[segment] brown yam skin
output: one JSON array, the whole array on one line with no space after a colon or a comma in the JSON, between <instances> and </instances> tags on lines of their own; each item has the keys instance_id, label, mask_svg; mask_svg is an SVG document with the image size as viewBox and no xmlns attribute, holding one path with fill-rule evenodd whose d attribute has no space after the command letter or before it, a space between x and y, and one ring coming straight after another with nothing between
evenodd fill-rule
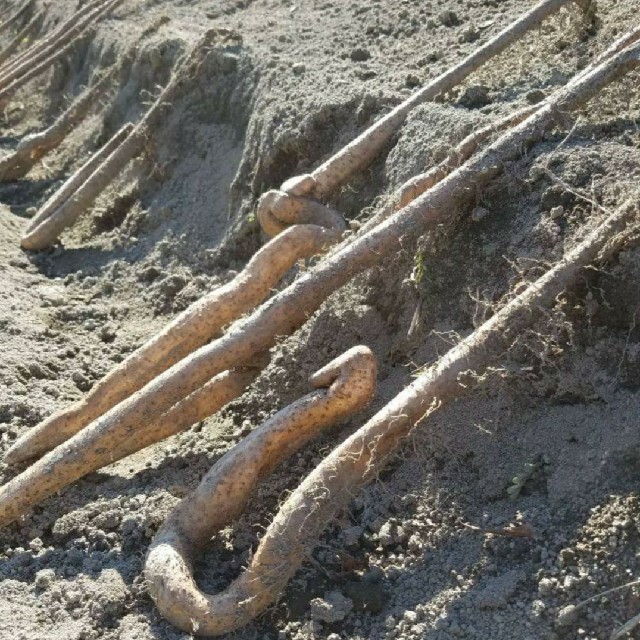
<instances>
[{"instance_id":1,"label":"brown yam skin","mask_svg":"<svg viewBox=\"0 0 640 640\"><path fill-rule=\"evenodd\" d=\"M192 577L192 564L195 554L216 530L238 515L261 467L261 457L244 456L244 442L217 463L195 492L179 505L159 531L150 548L145 567L150 593L163 616L176 626L189 633L207 636L224 634L244 626L277 598L309 552L320 533L361 487L373 479L417 424L443 405L462 395L479 377L463 377L466 372L480 373L507 350L519 333L541 315L543 309L550 307L561 292L576 282L583 269L596 260L608 257L620 248L625 236L618 235L631 219L638 225L638 207L623 207L595 229L553 269L529 286L495 315L450 351L327 456L288 498L265 533L247 569L223 593L214 596L201 593ZM229 495L243 504L238 508Z\"/></svg>"},{"instance_id":2,"label":"brown yam skin","mask_svg":"<svg viewBox=\"0 0 640 640\"><path fill-rule=\"evenodd\" d=\"M198 488L178 505L158 532L149 551L145 567L145 575L150 592L162 615L182 630L201 635L218 635L242 626L263 610L278 596L279 590L273 590L274 568L292 560L296 566L302 558L283 558L282 554L266 557L262 554L260 562L255 562L222 594L211 596L200 592L192 576L191 563L196 553L203 548L215 533L239 516L258 481L323 430L364 407L375 394L376 358L368 348L360 346L351 349L312 376L309 383L317 390L279 412L221 458L204 478Z\"/></svg>"}]
</instances>

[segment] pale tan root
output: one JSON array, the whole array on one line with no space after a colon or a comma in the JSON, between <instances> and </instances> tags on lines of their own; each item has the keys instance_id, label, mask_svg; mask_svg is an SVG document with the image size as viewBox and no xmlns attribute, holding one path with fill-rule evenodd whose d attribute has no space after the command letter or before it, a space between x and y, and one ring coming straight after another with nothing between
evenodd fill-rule
<instances>
[{"instance_id":1,"label":"pale tan root","mask_svg":"<svg viewBox=\"0 0 640 640\"><path fill-rule=\"evenodd\" d=\"M129 356L96 385L82 401L51 416L16 441L5 455L5 461L12 463L40 455L56 446L138 390L158 375L210 340L225 326L264 300L282 277L297 261L323 252L328 246L340 240L342 229L325 229L315 225L295 225L272 240L256 253L242 272L231 281L192 305L169 324L158 334Z\"/></svg>"},{"instance_id":2,"label":"pale tan root","mask_svg":"<svg viewBox=\"0 0 640 640\"><path fill-rule=\"evenodd\" d=\"M516 159L554 123L556 114L573 111L619 76L639 66L638 57L639 45L619 53L555 94L537 111L522 123L502 136L482 152L378 227L355 239L321 262L286 289L266 302L250 316L236 324L222 337L202 347L151 381L134 396L123 401L97 420L117 420L134 425L145 421L148 407L161 407L165 410L192 392L218 373L250 361L252 357L272 346L278 336L289 335L303 324L331 293L362 271L381 263L386 256L405 249L412 239L437 225L456 220L455 212L463 203L502 171L505 162Z\"/></svg>"},{"instance_id":3,"label":"pale tan root","mask_svg":"<svg viewBox=\"0 0 640 640\"><path fill-rule=\"evenodd\" d=\"M58 60L57 54L61 51L68 51L67 47L83 34L89 26L121 4L123 0L108 0L103 4L99 5L80 20L58 36L51 43L40 50L33 52L16 65L12 65L10 61L5 70L0 71L0 102L5 100L5 91L11 87L15 91L17 81L28 75L33 68L40 67L45 61ZM54 63L48 62L47 68Z\"/></svg>"},{"instance_id":4,"label":"pale tan root","mask_svg":"<svg viewBox=\"0 0 640 640\"><path fill-rule=\"evenodd\" d=\"M75 172L63 184L45 203L27 225L21 243L23 249L30 249L28 235L39 227L41 223L54 213L79 189L113 152L129 135L134 130L134 125L129 123L125 125L102 147L97 151Z\"/></svg>"},{"instance_id":5,"label":"pale tan root","mask_svg":"<svg viewBox=\"0 0 640 640\"><path fill-rule=\"evenodd\" d=\"M0 181L7 181L16 180L23 177L48 153L59 146L70 132L86 117L94 105L104 96L112 81L113 73L106 73L95 83L74 100L67 110L60 115L52 125L42 132L25 137L19 144L15 151L7 157L0 159Z\"/></svg>"},{"instance_id":6,"label":"pale tan root","mask_svg":"<svg viewBox=\"0 0 640 640\"><path fill-rule=\"evenodd\" d=\"M0 73L2 73L2 66L21 46L27 39L31 37L33 33L38 32L42 26L46 12L42 11L36 14L16 35L0 54Z\"/></svg>"},{"instance_id":7,"label":"pale tan root","mask_svg":"<svg viewBox=\"0 0 640 640\"><path fill-rule=\"evenodd\" d=\"M17 11L6 20L0 23L0 32L1 32L17 23L23 15L31 9L35 2L35 0L27 0Z\"/></svg>"},{"instance_id":8,"label":"pale tan root","mask_svg":"<svg viewBox=\"0 0 640 640\"><path fill-rule=\"evenodd\" d=\"M479 147L495 134L518 124L544 106L547 101L520 109L497 120L471 133L453 148L444 160L424 173L414 176L401 185L391 197L390 202L377 214L361 227L360 233L365 233L393 214L407 205L434 186L455 169L461 166L477 151ZM584 69L571 79L569 83L574 84L596 67L602 64L627 47L631 46L640 39L640 26L626 33L617 40Z\"/></svg>"},{"instance_id":9,"label":"pale tan root","mask_svg":"<svg viewBox=\"0 0 640 640\"><path fill-rule=\"evenodd\" d=\"M129 135L93 173L59 208L56 212L45 219L36 227L30 227L22 239L21 245L24 249L35 250L42 250L55 243L62 231L72 225L83 213L89 209L104 190L122 171L127 164L143 150L147 137L150 136L172 103L176 93L186 78L193 78L207 54L210 46L221 33L210 29L178 65L166 87L145 115Z\"/></svg>"},{"instance_id":10,"label":"pale tan root","mask_svg":"<svg viewBox=\"0 0 640 640\"><path fill-rule=\"evenodd\" d=\"M58 39L74 25L94 9L109 0L96 0L93 2L89 3L73 15L66 21L33 43L25 50L13 56L5 63L0 68L0 78L8 72L29 58L33 59L37 54L45 49Z\"/></svg>"},{"instance_id":11,"label":"pale tan root","mask_svg":"<svg viewBox=\"0 0 640 640\"><path fill-rule=\"evenodd\" d=\"M273 566L283 561L281 557L273 557L245 573L224 592L218 595L207 595L199 590L192 576L191 564L197 552L204 547L213 535L240 515L258 481L324 429L363 408L374 396L376 376L376 358L367 347L352 348L311 377L310 382L316 390L279 412L232 449L213 466L194 493L184 499L172 513L157 534L150 548L145 565L145 575L150 593L164 617L184 631L207 635L218 634L243 625L265 608L277 595L271 590Z\"/></svg>"},{"instance_id":12,"label":"pale tan root","mask_svg":"<svg viewBox=\"0 0 640 640\"><path fill-rule=\"evenodd\" d=\"M478 149L485 142L493 135L520 123L540 108L541 104L523 108L471 133L452 149L444 160L424 173L414 176L401 185L391 197L390 202L361 228L361 233L373 228L426 192L467 161Z\"/></svg>"},{"instance_id":13,"label":"pale tan root","mask_svg":"<svg viewBox=\"0 0 640 640\"><path fill-rule=\"evenodd\" d=\"M241 471L216 465L194 494L181 503L161 528L150 548L145 570L151 594L163 616L186 632L207 636L228 633L244 625L275 601L311 549L319 534L350 501L357 490L373 479L417 423L446 403L462 395L478 377L464 374L482 372L508 349L519 333L541 315L541 310L552 306L557 296L577 281L584 267L618 250L624 237L621 233L630 219L637 225L639 213L626 205L596 228L556 266L530 286L425 372L320 463L285 502L266 531L247 568L221 596L208 596L199 591L193 580L191 567L194 551L225 523L218 519L220 498L215 492L223 493L244 477ZM260 460L250 459L249 467L259 466Z\"/></svg>"},{"instance_id":14,"label":"pale tan root","mask_svg":"<svg viewBox=\"0 0 640 640\"><path fill-rule=\"evenodd\" d=\"M33 464L25 471L0 488L0 503L7 503L0 516L0 526L15 520L43 499L61 490L80 478L156 442L181 431L211 415L242 393L258 372L259 368L224 372L210 380L188 397L165 412L150 410L148 418L144 424L131 426L116 422L95 422Z\"/></svg>"},{"instance_id":15,"label":"pale tan root","mask_svg":"<svg viewBox=\"0 0 640 640\"><path fill-rule=\"evenodd\" d=\"M310 174L295 177L284 183L280 189L265 194L259 204L258 211L265 217L272 213L282 220L283 214L277 207L278 201L274 201L274 194L295 196L311 207L314 199L321 199L329 195L356 173L370 164L398 130L411 110L420 104L432 100L463 82L468 76L488 61L503 51L530 30L536 27L546 18L568 4L570 0L543 0L470 55L457 65L436 78L375 123Z\"/></svg>"}]
</instances>

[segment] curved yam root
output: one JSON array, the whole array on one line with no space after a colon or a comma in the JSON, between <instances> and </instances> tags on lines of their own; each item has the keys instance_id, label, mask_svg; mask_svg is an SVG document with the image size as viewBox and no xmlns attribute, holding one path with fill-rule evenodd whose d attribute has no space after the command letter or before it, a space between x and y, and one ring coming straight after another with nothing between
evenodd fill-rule
<instances>
[{"instance_id":1,"label":"curved yam root","mask_svg":"<svg viewBox=\"0 0 640 640\"><path fill-rule=\"evenodd\" d=\"M195 303L166 326L164 330L124 360L94 387L85 398L78 403L52 416L17 440L5 455L5 462L13 463L40 455L56 446L141 388L146 384L213 338L221 329L263 301L282 277L297 261L323 252L328 246L340 240L342 229L326 229L313 225L295 225L272 240L254 255L243 271L231 281Z\"/></svg>"},{"instance_id":2,"label":"curved yam root","mask_svg":"<svg viewBox=\"0 0 640 640\"><path fill-rule=\"evenodd\" d=\"M286 548L277 537L265 536L250 566L224 593L212 596L201 593L192 576L191 564L195 555L214 534L241 514L252 491L259 480L323 430L364 407L374 395L376 374L375 357L367 347L354 347L311 377L310 383L317 390L279 412L232 449L214 465L194 493L183 500L171 514L156 536L150 548L145 565L145 575L151 595L163 616L185 632L206 635L218 635L243 626L275 600L280 592L281 576L289 573L288 560L298 565L302 558L290 557Z\"/></svg>"},{"instance_id":3,"label":"curved yam root","mask_svg":"<svg viewBox=\"0 0 640 640\"><path fill-rule=\"evenodd\" d=\"M22 239L21 244L22 248L30 250L41 250L52 246L64 230L75 223L78 218L90 208L101 194L116 178L127 164L142 151L146 140L173 102L176 93L181 86L185 78L194 78L212 43L222 32L210 29L178 65L167 85L142 119L119 144L78 188L76 192L65 200L55 213L44 218L36 216L41 223L37 228L30 224L28 232ZM0 90L0 101L3 94Z\"/></svg>"},{"instance_id":4,"label":"curved yam root","mask_svg":"<svg viewBox=\"0 0 640 640\"><path fill-rule=\"evenodd\" d=\"M502 171L505 162L518 158L529 146L538 141L555 121L556 114L569 112L577 108L611 82L625 73L639 66L640 45L623 50L585 73L549 98L544 105L522 123L505 134L390 219L347 244L256 310L252 315L235 325L222 337L202 347L148 383L137 394L122 401L111 418L134 424L144 420L148 406L162 406L165 410L200 387L215 375L248 362L257 354L271 347L279 336L289 335L305 323L329 295L359 273L380 263L386 256L402 250L411 239L435 226L452 220L452 213L465 202L469 193L474 194ZM33 431L45 442L56 442L56 429L64 430L65 419L60 422L43 423ZM34 448L19 446L21 459L33 454ZM16 459L12 450L11 459Z\"/></svg>"},{"instance_id":5,"label":"curved yam root","mask_svg":"<svg viewBox=\"0 0 640 640\"><path fill-rule=\"evenodd\" d=\"M14 153L0 160L0 181L7 181L16 180L25 176L39 160L62 143L66 137L87 115L95 103L103 97L110 85L113 74L107 73L75 100L65 112L47 129L39 133L27 137L21 141Z\"/></svg>"},{"instance_id":6,"label":"curved yam root","mask_svg":"<svg viewBox=\"0 0 640 640\"><path fill-rule=\"evenodd\" d=\"M18 518L43 499L63 489L82 477L156 442L185 429L211 415L242 393L247 385L254 379L258 368L225 372L212 379L191 395L164 413L150 411L144 424L127 425L116 421L102 421L95 422L36 462L25 471L0 488L0 526L4 526Z\"/></svg>"},{"instance_id":7,"label":"curved yam root","mask_svg":"<svg viewBox=\"0 0 640 640\"><path fill-rule=\"evenodd\" d=\"M519 333L542 315L541 310L552 305L558 295L577 281L584 267L619 250L624 239L623 230L636 211L624 206L599 226L555 267L528 287L488 321L446 354L321 462L285 502L266 531L246 571L220 596L208 596L199 591L192 577L191 565L194 553L218 529L239 513L234 502L243 502L245 486L239 496L237 485L252 483L253 478L244 482L244 471L253 475L254 457L240 458L240 451L225 465L225 457L215 466L195 492L180 504L161 528L151 546L145 568L151 594L162 615L184 631L200 635L218 635L232 631L246 624L275 600L306 557L318 536L339 511L346 507L356 491L374 478L416 424L442 405L462 395L477 378L464 375L469 372L481 372L506 351Z\"/></svg>"}]
</instances>

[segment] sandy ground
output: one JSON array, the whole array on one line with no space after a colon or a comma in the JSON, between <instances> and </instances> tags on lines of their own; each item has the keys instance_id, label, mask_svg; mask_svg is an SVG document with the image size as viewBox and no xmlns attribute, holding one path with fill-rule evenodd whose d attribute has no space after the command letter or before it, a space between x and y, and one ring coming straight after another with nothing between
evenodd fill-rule
<instances>
[{"instance_id":1,"label":"sandy ground","mask_svg":"<svg viewBox=\"0 0 640 640\"><path fill-rule=\"evenodd\" d=\"M514 0L353 0L349 2L304 0L131 0L78 45L72 56L22 90L5 111L0 146L8 153L25 134L47 127L99 68L129 55L131 61L109 95L73 133L23 180L0 184L0 450L48 415L72 402L178 312L238 272L264 240L254 216L258 196L288 178L312 169L394 105L488 39L531 3ZM404 638L503 640L603 639L640 610L640 591L630 583L638 578L640 446L640 250L631 248L562 296L556 308L499 361L478 387L422 424L388 469L332 523L277 604L248 627L227 637L272 639ZM487 316L514 287L563 255L603 214L601 208L551 183L545 169L606 209L621 203L640 179L640 82L633 73L598 96L569 126L555 130L482 192L459 223L445 226L333 295L299 332L274 347L270 364L249 391L220 413L174 438L92 474L0 532L0 640L173 640L188 638L158 616L141 574L145 553L158 525L219 457L266 418L307 391L307 376L352 345L367 344L380 359L379 388L374 405L300 452L260 487L243 517L216 536L195 569L203 589L218 592L238 574L281 501L329 450ZM599 0L596 31L586 32L577 7L563 10L437 103L417 107L383 155L331 200L349 220L365 220L406 179L443 158L452 145L475 127L552 92L638 19L635 0ZM199 76L190 79L146 149L54 249L35 254L19 250L20 233L39 204L124 122L138 120L169 76L174 62L210 26L240 33L242 43L213 50ZM65 0L49 5L47 27L70 14L77 3ZM526 524L529 537L511 537L487 532ZM0 462L0 479L7 481L20 470ZM425 275L417 285L411 278L419 264ZM522 490L507 492L519 476ZM0 32L3 48L13 34Z\"/></svg>"}]
</instances>

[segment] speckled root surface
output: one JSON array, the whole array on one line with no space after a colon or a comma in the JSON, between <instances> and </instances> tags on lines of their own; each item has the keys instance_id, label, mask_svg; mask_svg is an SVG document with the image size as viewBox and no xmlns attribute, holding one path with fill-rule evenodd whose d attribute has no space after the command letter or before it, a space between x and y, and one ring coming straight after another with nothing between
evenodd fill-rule
<instances>
[{"instance_id":1,"label":"speckled root surface","mask_svg":"<svg viewBox=\"0 0 640 640\"><path fill-rule=\"evenodd\" d=\"M13 94L1 118L0 161L31 135L48 129L105 69L120 65L110 88L56 148L17 180L0 182L0 455L47 417L82 400L105 375L197 301L239 276L266 239L255 212L260 196L294 176L311 173L366 128L497 33L533 3L513 0L325 0L133 0L119 5L56 62ZM367 487L330 521L275 605L228 639L513 640L602 639L640 611L638 543L640 539L640 432L640 249L630 247L606 265L586 272L481 375L465 395L432 415ZM249 564L275 512L322 459L428 368L574 247L629 196L640 180L640 77L635 70L556 123L524 157L507 162L493 182L472 192L438 227L400 243L400 249L332 294L296 332L271 346L269 363L243 393L219 412L164 441L93 473L44 501L0 533L0 640L186 640L189 636L161 618L143 576L143 562L158 527L219 459L269 418L308 393L307 377L350 348L365 344L378 358L377 394L371 405L301 448L255 489L242 515L213 536L194 562L194 579L202 593L223 593ZM409 179L456 160L453 152L471 132L545 100L639 20L635 0L598 0L595 22L572 2L436 101L416 106L372 163L324 201L354 229L393 207L398 189ZM64 182L127 123L138 123L168 82L176 62L212 27L221 33L196 74L187 75L141 148L55 246L35 254L19 248L30 220ZM51 32L79 7L76 1L36 2L0 33L0 58L8 45L25 49L37 33ZM274 289L279 290L300 279L319 258L295 266ZM0 481L8 482L26 467L0 462ZM0 2L0 21L14 16L22 2Z\"/></svg>"}]
</instances>

